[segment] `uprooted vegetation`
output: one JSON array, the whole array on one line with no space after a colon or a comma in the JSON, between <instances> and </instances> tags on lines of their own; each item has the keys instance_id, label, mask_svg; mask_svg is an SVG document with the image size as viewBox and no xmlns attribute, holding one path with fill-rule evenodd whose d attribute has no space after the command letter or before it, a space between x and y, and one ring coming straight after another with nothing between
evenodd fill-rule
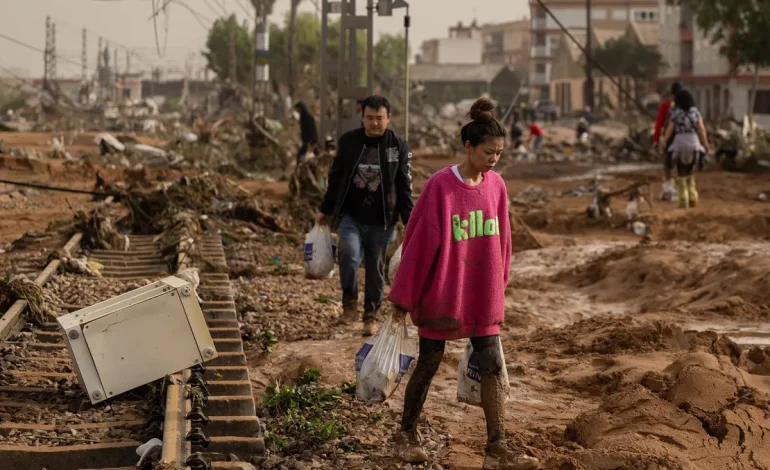
<instances>
[{"instance_id":1,"label":"uprooted vegetation","mask_svg":"<svg viewBox=\"0 0 770 470\"><path fill-rule=\"evenodd\" d=\"M347 436L347 427L340 422L340 412L343 407L343 390L339 388L325 388L319 384L320 372L315 368L309 368L291 384L278 382L267 388L262 395L262 408L263 418L268 428L267 439L274 452L283 452L291 454L301 454L304 450L315 449L332 440L338 441L340 448L353 449L356 445L354 441L339 441Z\"/></svg>"}]
</instances>

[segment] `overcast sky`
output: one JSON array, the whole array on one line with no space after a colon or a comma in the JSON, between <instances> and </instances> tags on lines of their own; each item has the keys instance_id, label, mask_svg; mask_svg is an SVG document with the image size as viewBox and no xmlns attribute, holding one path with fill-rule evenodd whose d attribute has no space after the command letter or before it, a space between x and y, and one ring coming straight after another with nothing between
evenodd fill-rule
<instances>
[{"instance_id":1,"label":"overcast sky","mask_svg":"<svg viewBox=\"0 0 770 470\"><path fill-rule=\"evenodd\" d=\"M88 28L87 49L89 75L95 67L98 36L120 45L118 53L121 70L125 67L124 46L133 50L132 69L148 70L155 66L182 71L188 62L196 72L206 66L199 53L204 46L207 29L202 27L223 14L221 6L228 12L235 12L241 20L247 18L246 12L251 10L251 0L173 0L168 18L158 17L158 34L162 57L158 55L152 20L148 21L152 11L152 0L0 0L0 33L41 49L45 46L45 21L48 14L56 24L56 43L58 55L57 70L58 77L80 77L82 27ZM475 2L475 7L470 0L411 0L412 27L409 34L413 52L418 50L423 40L447 35L447 28L461 20L466 23L476 18L480 23L511 21L528 15L528 0L485 0ZM3 67L12 69L19 75L40 77L43 72L43 54L25 48L0 37L0 75L5 75ZM375 35L402 32L404 10L396 10L393 17L375 18ZM278 0L270 22L282 22L289 7L289 0ZM301 10L315 11L314 0L303 0ZM359 12L366 5L366 0L358 0ZM198 13L193 13L176 2L182 2ZM155 0L158 5L164 0Z\"/></svg>"}]
</instances>

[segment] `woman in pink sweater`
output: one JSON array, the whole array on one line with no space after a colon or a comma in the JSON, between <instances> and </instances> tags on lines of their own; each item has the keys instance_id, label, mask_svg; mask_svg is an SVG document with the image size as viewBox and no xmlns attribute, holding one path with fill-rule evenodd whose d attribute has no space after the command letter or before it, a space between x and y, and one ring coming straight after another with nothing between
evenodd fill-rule
<instances>
[{"instance_id":1,"label":"woman in pink sweater","mask_svg":"<svg viewBox=\"0 0 770 470\"><path fill-rule=\"evenodd\" d=\"M479 358L482 406L486 417L488 437L484 469L520 469L537 468L537 460L511 451L504 440L504 389L502 381L503 360L499 348L500 325L504 319L505 290L509 277L511 245L507 190L503 179L492 170L499 160L504 147L505 129L493 116L494 103L481 97L470 110L471 121L462 128L461 137L468 155L462 164L440 170L428 180L416 204L406 230L399 269L394 279L389 299L396 306L394 316L409 313L419 332L419 355L416 367L406 389L401 429L396 438L400 459L410 463L424 463L428 457L422 446L417 424L429 387L443 356L446 340L469 338Z\"/></svg>"}]
</instances>

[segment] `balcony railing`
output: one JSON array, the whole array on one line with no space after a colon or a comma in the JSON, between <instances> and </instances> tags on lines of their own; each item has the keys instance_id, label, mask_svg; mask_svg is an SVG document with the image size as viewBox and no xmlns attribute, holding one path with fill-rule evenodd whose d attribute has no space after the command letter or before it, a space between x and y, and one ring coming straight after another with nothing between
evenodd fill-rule
<instances>
[{"instance_id":1,"label":"balcony railing","mask_svg":"<svg viewBox=\"0 0 770 470\"><path fill-rule=\"evenodd\" d=\"M548 49L546 45L536 45L532 47L531 52L531 57L536 58L548 57Z\"/></svg>"},{"instance_id":2,"label":"balcony railing","mask_svg":"<svg viewBox=\"0 0 770 470\"><path fill-rule=\"evenodd\" d=\"M543 85L547 85L549 82L548 78L546 73L538 73L536 72L531 74L531 84L536 86Z\"/></svg>"},{"instance_id":3,"label":"balcony railing","mask_svg":"<svg viewBox=\"0 0 770 470\"><path fill-rule=\"evenodd\" d=\"M542 17L544 18L533 18L532 23L532 28L535 30L541 30L546 29L546 18Z\"/></svg>"}]
</instances>

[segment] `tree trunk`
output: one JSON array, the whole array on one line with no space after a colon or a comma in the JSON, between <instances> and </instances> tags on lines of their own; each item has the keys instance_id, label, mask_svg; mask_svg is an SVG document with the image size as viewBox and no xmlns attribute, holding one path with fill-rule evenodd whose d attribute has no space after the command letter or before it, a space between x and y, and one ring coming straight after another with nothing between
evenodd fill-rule
<instances>
[{"instance_id":1,"label":"tree trunk","mask_svg":"<svg viewBox=\"0 0 770 470\"><path fill-rule=\"evenodd\" d=\"M289 94L294 100L296 87L295 66L295 54L294 50L295 46L296 21L298 6L301 0L291 0L289 21L288 28L288 74Z\"/></svg>"},{"instance_id":2,"label":"tree trunk","mask_svg":"<svg viewBox=\"0 0 770 470\"><path fill-rule=\"evenodd\" d=\"M752 143L754 139L754 108L756 99L758 83L759 69L758 64L755 68L750 93L750 100L748 113L749 115L749 121L750 131L749 135Z\"/></svg>"}]
</instances>

